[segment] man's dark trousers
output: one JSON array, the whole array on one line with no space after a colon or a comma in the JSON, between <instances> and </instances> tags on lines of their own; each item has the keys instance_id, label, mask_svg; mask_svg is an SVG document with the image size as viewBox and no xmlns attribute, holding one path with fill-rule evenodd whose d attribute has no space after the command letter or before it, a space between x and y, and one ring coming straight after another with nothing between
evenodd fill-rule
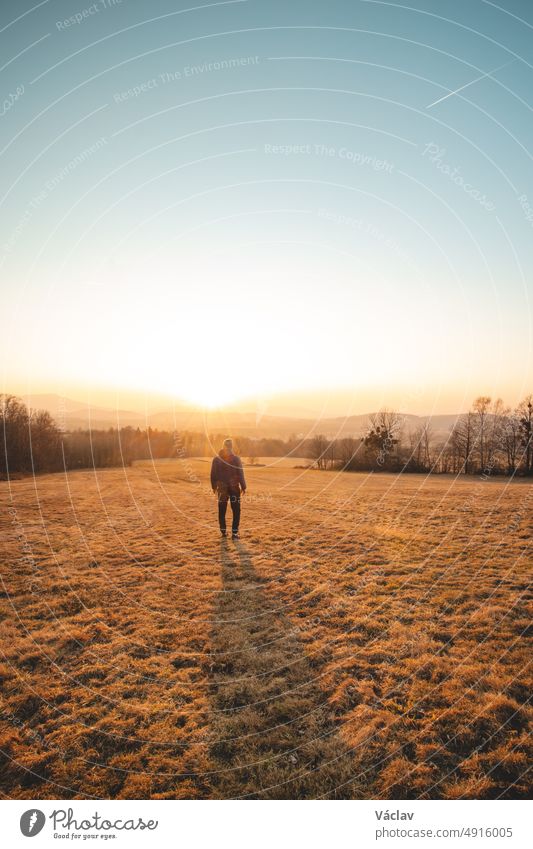
<instances>
[{"instance_id":1,"label":"man's dark trousers","mask_svg":"<svg viewBox=\"0 0 533 849\"><path fill-rule=\"evenodd\" d=\"M239 528L240 518L240 488L225 486L219 484L217 491L218 495L218 507L219 523L221 531L226 531L226 514L228 501L229 499L233 515L232 522L232 533L237 533Z\"/></svg>"}]
</instances>

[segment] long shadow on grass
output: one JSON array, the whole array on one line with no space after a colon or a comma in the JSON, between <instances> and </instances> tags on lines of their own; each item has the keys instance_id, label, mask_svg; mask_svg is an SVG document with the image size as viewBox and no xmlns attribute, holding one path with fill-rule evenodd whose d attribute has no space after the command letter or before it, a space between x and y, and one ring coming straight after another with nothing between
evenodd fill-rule
<instances>
[{"instance_id":1,"label":"long shadow on grass","mask_svg":"<svg viewBox=\"0 0 533 849\"><path fill-rule=\"evenodd\" d=\"M335 787L349 780L350 760L337 733L337 727L325 704L325 695L314 681L320 671L307 656L298 630L283 613L275 612L282 604L267 588L265 579L256 572L250 552L244 544L221 541L220 557L223 588L215 602L215 625L212 631L211 698L211 758L216 774L211 777L214 796L225 798L243 797L279 799L296 798L316 798L325 794L335 795ZM356 788L349 784L338 796L353 795Z\"/></svg>"}]
</instances>

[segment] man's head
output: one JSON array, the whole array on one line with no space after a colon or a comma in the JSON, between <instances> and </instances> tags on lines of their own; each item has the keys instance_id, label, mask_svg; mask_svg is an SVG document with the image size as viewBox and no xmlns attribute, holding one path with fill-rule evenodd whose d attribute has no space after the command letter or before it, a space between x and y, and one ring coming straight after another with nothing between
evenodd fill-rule
<instances>
[{"instance_id":1,"label":"man's head","mask_svg":"<svg viewBox=\"0 0 533 849\"><path fill-rule=\"evenodd\" d=\"M233 442L231 438L226 438L223 443L223 451L229 454L233 453Z\"/></svg>"}]
</instances>

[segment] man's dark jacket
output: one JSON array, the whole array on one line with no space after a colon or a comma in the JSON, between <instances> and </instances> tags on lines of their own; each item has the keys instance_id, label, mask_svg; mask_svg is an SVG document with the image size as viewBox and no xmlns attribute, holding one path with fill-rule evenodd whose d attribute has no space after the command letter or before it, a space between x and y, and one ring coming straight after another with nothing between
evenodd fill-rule
<instances>
[{"instance_id":1,"label":"man's dark jacket","mask_svg":"<svg viewBox=\"0 0 533 849\"><path fill-rule=\"evenodd\" d=\"M231 489L236 489L240 486L243 491L246 489L246 484L241 460L239 456L232 454L226 454L221 451L218 456L213 458L211 470L211 485L214 490L220 484Z\"/></svg>"}]
</instances>

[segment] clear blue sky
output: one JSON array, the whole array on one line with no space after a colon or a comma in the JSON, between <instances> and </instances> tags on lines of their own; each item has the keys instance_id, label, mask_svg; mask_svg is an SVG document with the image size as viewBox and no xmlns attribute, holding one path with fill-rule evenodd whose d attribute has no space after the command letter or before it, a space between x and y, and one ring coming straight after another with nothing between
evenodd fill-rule
<instances>
[{"instance_id":1,"label":"clear blue sky","mask_svg":"<svg viewBox=\"0 0 533 849\"><path fill-rule=\"evenodd\" d=\"M199 4L164 1L4 2L0 5L1 155L0 239L3 389L25 392L114 387L168 393L195 401L214 403L287 391L347 392L356 408L392 399L409 411L462 409L481 391L513 403L532 389L533 129L533 5L525 0L449 2L282 2L271 0ZM229 368L231 354L238 354L239 368Z\"/></svg>"}]
</instances>

